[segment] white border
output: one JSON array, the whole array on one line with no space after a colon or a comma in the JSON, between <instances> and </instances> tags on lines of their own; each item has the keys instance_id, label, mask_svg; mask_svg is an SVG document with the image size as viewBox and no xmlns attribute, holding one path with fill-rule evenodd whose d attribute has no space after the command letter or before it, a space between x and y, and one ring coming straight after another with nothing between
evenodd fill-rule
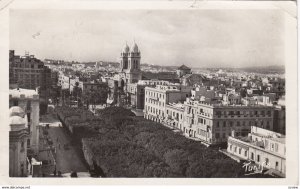
<instances>
[{"instance_id":1,"label":"white border","mask_svg":"<svg viewBox=\"0 0 300 189\"><path fill-rule=\"evenodd\" d=\"M70 185L122 185L126 184L137 185L155 185L159 184L168 185L217 185L240 185L244 184L271 185L298 185L298 130L297 117L298 113L297 104L297 42L297 33L296 3L288 1L281 2L245 1L197 1L193 8L190 7L195 1L125 1L84 1L48 1L18 1L2 0L0 2L0 60L1 64L0 75L0 103L2 110L0 113L0 131L1 135L0 140L0 160L0 184L7 185L43 185L48 184L55 185L59 184ZM286 110L287 126L287 151L286 149L287 158L286 167L287 171L286 178L278 179L245 179L239 178L235 179L205 178L186 178L182 179L176 178L144 178L139 179L117 178L81 178L73 179L61 178L57 179L49 178L8 178L8 96L8 77L9 23L9 9L83 9L87 10L96 9L174 9L278 9L285 13L285 40L286 80L286 102L287 106ZM9 3L11 3L5 8L1 10L1 8Z\"/></svg>"}]
</instances>

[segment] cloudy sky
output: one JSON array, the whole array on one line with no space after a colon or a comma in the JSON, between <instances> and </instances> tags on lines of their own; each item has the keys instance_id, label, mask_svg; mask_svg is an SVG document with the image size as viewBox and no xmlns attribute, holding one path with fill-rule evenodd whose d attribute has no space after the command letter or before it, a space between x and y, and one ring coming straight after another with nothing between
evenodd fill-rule
<instances>
[{"instance_id":1,"label":"cloudy sky","mask_svg":"<svg viewBox=\"0 0 300 189\"><path fill-rule=\"evenodd\" d=\"M215 10L92 10L10 10L10 49L14 49L17 54L23 55L25 50L41 59L47 58L80 61L97 61L101 60L112 61L117 61L121 51L126 42L130 47L135 39L142 54L142 63L165 65L178 65L185 64L192 67L239 67L267 65L284 65L284 21L282 13L276 10Z\"/></svg>"}]
</instances>

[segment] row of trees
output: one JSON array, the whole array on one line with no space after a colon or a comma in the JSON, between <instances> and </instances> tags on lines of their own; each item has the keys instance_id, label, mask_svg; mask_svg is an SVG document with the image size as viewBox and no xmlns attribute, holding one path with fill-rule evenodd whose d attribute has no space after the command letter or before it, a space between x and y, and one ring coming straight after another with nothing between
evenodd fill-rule
<instances>
[{"instance_id":1,"label":"row of trees","mask_svg":"<svg viewBox=\"0 0 300 189\"><path fill-rule=\"evenodd\" d=\"M244 172L243 168L240 164L229 158L215 149L205 147L198 142L190 140L179 134L175 134L169 129L157 123L134 117L131 111L120 107L111 107L100 111L99 113L102 121L98 121L98 126L93 126L94 132L97 132L97 135L82 139L83 151L87 160L92 167L100 167L106 176L113 177L203 177L207 178L212 177L242 177Z\"/></svg>"},{"instance_id":2,"label":"row of trees","mask_svg":"<svg viewBox=\"0 0 300 189\"><path fill-rule=\"evenodd\" d=\"M68 123L76 125L73 134L73 138L81 145L85 159L91 168L101 176L112 177L191 177L206 178L217 177L221 178L244 177L244 170L241 165L230 158L221 153L216 149L205 147L196 141L190 140L181 135L174 132L158 123L135 117L131 111L120 107L109 107L98 112L98 116L91 116L84 121L74 120Z\"/></svg>"}]
</instances>

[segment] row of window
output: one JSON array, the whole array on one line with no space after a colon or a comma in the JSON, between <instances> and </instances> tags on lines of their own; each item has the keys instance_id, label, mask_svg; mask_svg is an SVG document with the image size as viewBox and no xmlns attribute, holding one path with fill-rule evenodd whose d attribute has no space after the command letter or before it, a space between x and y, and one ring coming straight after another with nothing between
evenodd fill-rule
<instances>
[{"instance_id":1,"label":"row of window","mask_svg":"<svg viewBox=\"0 0 300 189\"><path fill-rule=\"evenodd\" d=\"M145 106L145 109L154 114L160 115L164 116L164 112L162 110L149 106Z\"/></svg>"},{"instance_id":2,"label":"row of window","mask_svg":"<svg viewBox=\"0 0 300 189\"><path fill-rule=\"evenodd\" d=\"M255 110L253 111L216 111L216 114L217 116L226 115L232 116L237 115L237 116L244 115L256 116L259 115L265 116L266 115L271 116L271 111L269 110L265 110L257 111L259 110Z\"/></svg>"},{"instance_id":3,"label":"row of window","mask_svg":"<svg viewBox=\"0 0 300 189\"><path fill-rule=\"evenodd\" d=\"M174 110L172 113L171 109L169 112L168 108L166 113L171 116L172 116L177 119L179 119L179 116L182 121L183 117L183 116L180 112L180 114L175 112Z\"/></svg>"},{"instance_id":4,"label":"row of window","mask_svg":"<svg viewBox=\"0 0 300 189\"><path fill-rule=\"evenodd\" d=\"M261 158L259 154L256 155L256 159L255 160L254 154L255 153L251 152L250 159L257 162L261 162ZM235 146L234 149L234 153L237 153L237 149L238 150L238 154L241 155L242 155L242 148ZM268 165L269 165L269 159L267 158L265 158L264 161L265 164ZM247 157L248 153L248 152L249 151L245 150L243 155L246 157ZM279 166L279 162L277 160L275 163L275 167L278 167ZM231 144L230 146L230 150L231 152L233 147Z\"/></svg>"},{"instance_id":5,"label":"row of window","mask_svg":"<svg viewBox=\"0 0 300 189\"><path fill-rule=\"evenodd\" d=\"M164 106L165 104L166 103L162 102L156 100L145 98L145 102L147 103L148 101L148 103L160 106Z\"/></svg>"},{"instance_id":6,"label":"row of window","mask_svg":"<svg viewBox=\"0 0 300 189\"><path fill-rule=\"evenodd\" d=\"M235 126L264 126L264 122L263 120L257 120L253 121L225 121L221 122L223 121L218 121L216 122L216 126L217 128L223 126L223 127L230 126L230 127ZM268 121L265 122L266 124L266 128L270 128L270 122ZM200 117L199 119L201 119ZM204 120L205 122L205 119Z\"/></svg>"},{"instance_id":7,"label":"row of window","mask_svg":"<svg viewBox=\"0 0 300 189\"><path fill-rule=\"evenodd\" d=\"M240 156L242 152L242 148L238 148L236 145L234 148L234 153L237 153L237 149L238 149L238 153ZM244 156L247 157L248 153L248 152L246 149L244 152ZM230 151L232 151L233 146L230 144ZM253 153L252 152L252 154L253 154Z\"/></svg>"},{"instance_id":8,"label":"row of window","mask_svg":"<svg viewBox=\"0 0 300 189\"><path fill-rule=\"evenodd\" d=\"M150 95L148 96L153 97L159 98L164 100L165 99L165 95L163 94L150 91L146 91L146 95Z\"/></svg>"},{"instance_id":9,"label":"row of window","mask_svg":"<svg viewBox=\"0 0 300 189\"><path fill-rule=\"evenodd\" d=\"M23 64L15 64L14 67L19 68L26 68L39 69L44 67L44 65L40 65L34 66L34 64L30 64L27 63Z\"/></svg>"}]
</instances>

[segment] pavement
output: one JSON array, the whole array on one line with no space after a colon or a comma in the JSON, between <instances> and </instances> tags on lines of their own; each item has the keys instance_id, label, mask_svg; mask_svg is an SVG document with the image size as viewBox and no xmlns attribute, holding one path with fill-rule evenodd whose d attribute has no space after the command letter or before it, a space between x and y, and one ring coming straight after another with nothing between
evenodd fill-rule
<instances>
[{"instance_id":1,"label":"pavement","mask_svg":"<svg viewBox=\"0 0 300 189\"><path fill-rule=\"evenodd\" d=\"M87 172L88 168L86 167L85 160L80 155L77 148L71 144L71 137L62 126L62 124L55 115L51 114L47 114L49 115L42 116L40 121L41 125L44 125L49 124L49 128L48 131L49 135L53 142L53 146L57 147L56 148L55 159L56 157L56 170L62 172L62 174L67 173L69 173L73 171L80 172ZM68 146L68 148L64 148L64 144Z\"/></svg>"}]
</instances>

